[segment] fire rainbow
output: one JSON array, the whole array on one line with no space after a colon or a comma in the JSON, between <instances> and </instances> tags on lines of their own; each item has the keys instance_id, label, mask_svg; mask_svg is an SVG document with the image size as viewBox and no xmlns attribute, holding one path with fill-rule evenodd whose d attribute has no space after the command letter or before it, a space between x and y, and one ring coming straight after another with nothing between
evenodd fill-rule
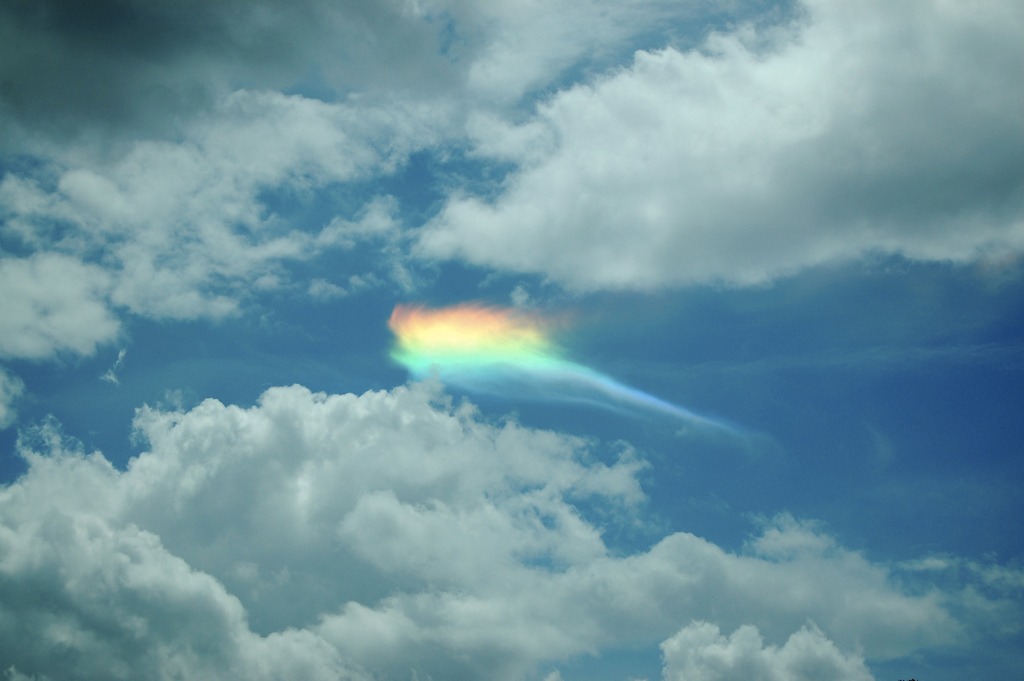
<instances>
[{"instance_id":1,"label":"fire rainbow","mask_svg":"<svg viewBox=\"0 0 1024 681\"><path fill-rule=\"evenodd\" d=\"M465 303L443 308L430 308L420 305L396 305L387 324L397 338L390 356L419 380L436 374L441 381L473 392L557 401L585 402L614 409L633 407L665 413L688 421L720 426L724 425L623 384L606 375L565 358L564 350L553 339L557 326L551 319L522 310L472 303Z\"/></svg>"}]
</instances>

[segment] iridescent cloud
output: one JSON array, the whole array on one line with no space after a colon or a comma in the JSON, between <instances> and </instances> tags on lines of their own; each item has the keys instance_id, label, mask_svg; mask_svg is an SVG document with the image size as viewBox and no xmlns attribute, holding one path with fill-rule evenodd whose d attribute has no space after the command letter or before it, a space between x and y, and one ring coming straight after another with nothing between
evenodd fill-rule
<instances>
[{"instance_id":1,"label":"iridescent cloud","mask_svg":"<svg viewBox=\"0 0 1024 681\"><path fill-rule=\"evenodd\" d=\"M397 339L390 355L418 380L436 374L441 381L475 392L544 400L584 402L615 409L632 407L661 412L693 422L723 425L683 408L623 384L606 375L566 358L564 349L554 340L559 325L550 318L517 309L483 305L479 303L465 303L434 310L421 305L396 305L389 320L389 326Z\"/></svg>"}]
</instances>

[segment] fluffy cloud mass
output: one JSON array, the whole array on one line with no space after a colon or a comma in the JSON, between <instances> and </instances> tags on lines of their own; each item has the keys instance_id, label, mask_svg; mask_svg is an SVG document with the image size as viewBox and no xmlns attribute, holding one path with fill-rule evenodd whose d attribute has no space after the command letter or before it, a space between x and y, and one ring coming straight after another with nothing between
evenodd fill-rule
<instances>
[{"instance_id":1,"label":"fluffy cloud mass","mask_svg":"<svg viewBox=\"0 0 1024 681\"><path fill-rule=\"evenodd\" d=\"M41 358L64 351L86 354L93 352L98 344L113 340L119 332L120 323L107 307L106 299L110 288L110 277L103 269L83 263L75 258L49 253L40 253L27 258L0 259L0 357Z\"/></svg>"},{"instance_id":2,"label":"fluffy cloud mass","mask_svg":"<svg viewBox=\"0 0 1024 681\"><path fill-rule=\"evenodd\" d=\"M762 638L755 627L745 626L738 629L727 638L721 634L717 626L703 622L697 622L686 627L662 644L665 661L664 681L874 681L872 676L860 658L843 654L816 628L805 627L792 635L782 647L764 647Z\"/></svg>"},{"instance_id":3,"label":"fluffy cloud mass","mask_svg":"<svg viewBox=\"0 0 1024 681\"><path fill-rule=\"evenodd\" d=\"M22 673L65 679L189 676L212 678L409 678L410 670L422 678L519 679L536 667L608 646L654 644L679 631L664 645L668 678L721 655L768 671L831 665L851 679L864 678L862 663L839 650L862 650L868 658L885 659L958 639L961 629L936 591L914 596L898 587L887 571L792 518L780 517L742 554L729 553L689 533L670 534L648 550L621 556L602 540L602 525L635 522L645 500L637 476L647 465L628 449L599 455L591 443L556 433L484 421L470 404L454 407L433 386L422 384L362 396L314 394L299 386L271 389L249 410L209 400L187 412L140 409L135 428L151 447L119 472L99 453L86 455L61 438L53 425L42 427L21 443L30 471L0 492L0 656ZM726 642L704 625L686 625L696 618L739 630ZM763 648L752 625L774 641L790 640L781 648ZM801 630L809 616L822 628ZM601 510L591 518L579 509Z\"/></svg>"},{"instance_id":4,"label":"fluffy cloud mass","mask_svg":"<svg viewBox=\"0 0 1024 681\"><path fill-rule=\"evenodd\" d=\"M849 2L806 1L792 23L714 33L696 50L638 51L632 66L562 91L540 105L533 120L515 126L482 114L470 122L480 157L517 164L495 199L455 195L419 239L419 253L538 273L576 289L645 289L694 283L756 284L818 264L855 258L874 252L897 253L913 259L967 261L1018 254L1024 249L1024 112L1020 105L1024 92L1024 12L1016 2Z\"/></svg>"}]
</instances>

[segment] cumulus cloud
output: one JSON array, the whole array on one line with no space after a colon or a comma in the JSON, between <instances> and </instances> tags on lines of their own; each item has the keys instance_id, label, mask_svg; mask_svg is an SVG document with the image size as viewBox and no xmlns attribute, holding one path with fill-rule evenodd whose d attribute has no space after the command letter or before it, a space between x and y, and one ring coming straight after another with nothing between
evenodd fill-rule
<instances>
[{"instance_id":1,"label":"cumulus cloud","mask_svg":"<svg viewBox=\"0 0 1024 681\"><path fill-rule=\"evenodd\" d=\"M818 264L884 251L918 259L965 261L1024 251L1024 121L1020 104L1024 79L1024 13L1016 3L884 2L844 3L833 0L807 0L793 23L759 28L744 25L712 35L696 50L637 51L632 66L560 92L541 104L532 120L515 126L490 115L472 119L480 156L518 165L494 200L455 194L419 238L419 254L430 257L462 257L474 263L537 273L577 289L643 289L708 282L756 284Z\"/></svg>"},{"instance_id":2,"label":"cumulus cloud","mask_svg":"<svg viewBox=\"0 0 1024 681\"><path fill-rule=\"evenodd\" d=\"M756 627L742 626L728 637L722 635L717 625L695 621L661 644L665 662L664 681L874 681L860 656L843 654L816 626L805 627L790 636L782 647L766 646Z\"/></svg>"},{"instance_id":3,"label":"cumulus cloud","mask_svg":"<svg viewBox=\"0 0 1024 681\"><path fill-rule=\"evenodd\" d=\"M108 297L112 283L109 275L101 267L85 263L73 257L51 253L38 253L29 257L0 259L0 356L35 359L47 357L59 352L91 354L99 344L113 340L119 332L120 324L109 308Z\"/></svg>"},{"instance_id":4,"label":"cumulus cloud","mask_svg":"<svg viewBox=\"0 0 1024 681\"><path fill-rule=\"evenodd\" d=\"M0 537L0 569L5 587L0 591L0 658L13 669L36 678L88 679L103 678L237 678L364 679L339 660L335 651L308 632L288 630L263 637L249 631L243 606L212 576L196 571L164 548L159 537L128 522L111 523L108 501L94 495L109 491L119 475L100 454L86 455L49 423L30 434L36 450L26 454L33 471L23 486L18 483L0 492L5 519ZM40 503L38 482L66 499Z\"/></svg>"},{"instance_id":5,"label":"cumulus cloud","mask_svg":"<svg viewBox=\"0 0 1024 681\"><path fill-rule=\"evenodd\" d=\"M645 498L637 477L647 465L628 449L607 451L576 437L484 420L470 404L455 406L431 384L358 395L317 395L299 386L269 389L251 409L208 400L188 412L142 408L136 418L137 435L150 446L120 472L99 453L86 454L49 425L25 433L20 446L30 468L18 481L0 490L0 567L7 587L0 591L0 657L22 673L69 679L182 673L207 677L302 678L409 678L410 671L435 678L521 679L538 665L619 645L654 645L696 618L731 629L753 624L771 640L781 641L810 618L822 628L796 633L780 651L742 653L775 664L802 664L813 651L856 669L857 659L832 653L831 643L878 660L957 640L963 625L948 613L937 590L915 595L900 588L887 570L823 537L808 542L814 527L783 516L760 533L772 546L801 547L780 552L753 541L746 551L733 554L689 533L672 533L647 550L622 556L603 542L602 526L637 522ZM725 646L750 647L746 627ZM693 647L683 635L672 650Z\"/></svg>"}]
</instances>

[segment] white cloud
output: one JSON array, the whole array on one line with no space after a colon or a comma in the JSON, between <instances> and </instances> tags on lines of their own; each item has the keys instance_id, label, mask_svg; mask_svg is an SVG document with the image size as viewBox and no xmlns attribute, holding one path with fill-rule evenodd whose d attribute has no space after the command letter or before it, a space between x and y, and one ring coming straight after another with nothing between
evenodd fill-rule
<instances>
[{"instance_id":1,"label":"white cloud","mask_svg":"<svg viewBox=\"0 0 1024 681\"><path fill-rule=\"evenodd\" d=\"M364 669L382 679L429 675L438 678L518 679L543 664L613 645L654 645L696 618L731 629L751 624L778 642L812 618L836 645L879 660L954 641L964 627L945 610L942 592L906 593L891 579L888 569L844 549L809 525L783 515L738 555L685 532L668 535L648 551L619 556L605 545L597 520L581 513L580 499L602 508L601 523L635 522L645 500L637 476L647 465L626 449L603 464L588 441L508 423L488 423L469 405L454 407L430 384L361 395L317 395L299 386L270 389L248 410L208 400L186 413L140 409L135 426L150 448L118 472L100 454L84 455L47 425L21 443L30 468L21 479L0 491L0 569L11 588L0 592L0 656L23 673L65 678L171 672L219 678L265 665L268 677L345 678L343 669Z\"/></svg>"},{"instance_id":2,"label":"white cloud","mask_svg":"<svg viewBox=\"0 0 1024 681\"><path fill-rule=\"evenodd\" d=\"M843 654L816 626L805 627L790 636L782 647L765 646L756 626L741 626L727 638L721 634L717 625L695 621L661 644L665 660L664 681L874 681L860 656Z\"/></svg>"},{"instance_id":3,"label":"white cloud","mask_svg":"<svg viewBox=\"0 0 1024 681\"><path fill-rule=\"evenodd\" d=\"M477 51L468 68L467 81L470 93L483 100L508 102L516 100L524 94L547 85L566 69L576 64L606 60L624 47L628 39L643 33L659 33L673 20L678 28L680 20L694 16L697 10L724 12L732 8L731 3L675 2L663 0L641 0L630 2L617 2L613 0L557 0L541 3L525 3L512 0L499 0L490 2L453 2L449 4L462 10L458 13L471 37L477 39Z\"/></svg>"},{"instance_id":4,"label":"white cloud","mask_svg":"<svg viewBox=\"0 0 1024 681\"><path fill-rule=\"evenodd\" d=\"M9 596L0 607L3 658L17 667L62 679L125 678L296 679L353 679L366 677L348 672L333 649L308 631L286 630L262 638L247 628L244 609L212 576L191 569L184 561L166 551L156 536L129 524L115 528L103 519L77 509L67 514L51 507L40 517L5 523L0 564ZM103 466L100 461L83 464Z\"/></svg>"},{"instance_id":5,"label":"white cloud","mask_svg":"<svg viewBox=\"0 0 1024 681\"><path fill-rule=\"evenodd\" d=\"M120 324L109 308L107 300L111 286L111 277L102 269L71 257L50 253L39 253L26 258L0 258L0 356L35 359L42 358L61 352L91 354L98 345L113 340L119 334Z\"/></svg>"},{"instance_id":6,"label":"white cloud","mask_svg":"<svg viewBox=\"0 0 1024 681\"><path fill-rule=\"evenodd\" d=\"M516 307L528 307L531 301L531 298L529 293L523 284L519 284L510 292L510 297L512 304Z\"/></svg>"},{"instance_id":7,"label":"white cloud","mask_svg":"<svg viewBox=\"0 0 1024 681\"><path fill-rule=\"evenodd\" d=\"M5 678L9 681L48 681L47 677L43 675L36 675L28 676L20 673L14 666L9 666L5 672Z\"/></svg>"},{"instance_id":8,"label":"white cloud","mask_svg":"<svg viewBox=\"0 0 1024 681\"><path fill-rule=\"evenodd\" d=\"M932 555L926 557L904 562L899 566L903 569L916 572L925 572L962 571L973 574L980 583L1004 593L1018 591L1024 591L1024 569L1016 567L975 560L966 560L954 556Z\"/></svg>"},{"instance_id":9,"label":"white cloud","mask_svg":"<svg viewBox=\"0 0 1024 681\"><path fill-rule=\"evenodd\" d=\"M362 241L375 238L387 242L393 241L397 236L400 226L393 215L398 211L393 198L376 197L365 205L358 220L347 220L337 217L319 233L317 240L319 245L352 248Z\"/></svg>"},{"instance_id":10,"label":"white cloud","mask_svg":"<svg viewBox=\"0 0 1024 681\"><path fill-rule=\"evenodd\" d=\"M159 537L129 522L112 519L118 500L120 476L98 452L87 456L73 442L64 440L51 421L31 434L34 445L44 453L25 451L32 470L22 482L0 490L4 519L0 529L0 572L6 585L0 598L0 657L19 672L38 678L75 679L115 678L306 679L367 679L340 660L335 650L309 631L288 629L261 637L249 630L244 608L213 576L195 570L165 549ZM53 493L59 496L44 500L39 494Z\"/></svg>"},{"instance_id":11,"label":"white cloud","mask_svg":"<svg viewBox=\"0 0 1024 681\"><path fill-rule=\"evenodd\" d=\"M107 382L115 384L115 385L119 383L117 372L123 364L127 351L126 349L121 349L113 365L105 373L100 376L100 379Z\"/></svg>"},{"instance_id":12,"label":"white cloud","mask_svg":"<svg viewBox=\"0 0 1024 681\"><path fill-rule=\"evenodd\" d=\"M15 404L24 392L24 383L19 377L11 375L2 367L0 367L0 429L7 428L16 421L17 415Z\"/></svg>"},{"instance_id":13,"label":"white cloud","mask_svg":"<svg viewBox=\"0 0 1024 681\"><path fill-rule=\"evenodd\" d=\"M110 301L140 315L183 319L231 314L257 284L281 284L280 262L308 259L333 246L351 247L356 241L388 237L384 244L395 252L393 204L382 198L371 199L355 221L336 220L327 226L302 230L271 213L261 192L274 190L304 195L331 182L343 182L393 170L411 149L432 139L431 127L444 115L436 111L407 112L400 103L388 108L351 107L273 93L240 91L223 101L214 113L193 125L184 143L138 141L128 153L103 165L72 166L58 171L56 187L9 173L0 184L9 229L29 248L83 255L99 253L106 268Z\"/></svg>"},{"instance_id":14,"label":"white cloud","mask_svg":"<svg viewBox=\"0 0 1024 681\"><path fill-rule=\"evenodd\" d=\"M1024 205L1021 201L1024 149L1024 45L1024 14L1016 3L920 1L903 3L808 0L792 25L755 29L747 25L709 37L699 50L639 51L631 67L560 92L541 104L534 118L520 125L502 124L492 115L472 119L479 154L520 164L493 201L455 194L420 237L418 253L427 257L461 257L478 264L535 272L577 289L645 289L698 282L759 283L809 266L881 251L920 259L966 261L1024 251Z\"/></svg>"},{"instance_id":15,"label":"white cloud","mask_svg":"<svg viewBox=\"0 0 1024 681\"><path fill-rule=\"evenodd\" d=\"M308 293L312 298L320 300L327 300L349 296L349 291L333 283L321 278L315 278L310 283Z\"/></svg>"}]
</instances>

